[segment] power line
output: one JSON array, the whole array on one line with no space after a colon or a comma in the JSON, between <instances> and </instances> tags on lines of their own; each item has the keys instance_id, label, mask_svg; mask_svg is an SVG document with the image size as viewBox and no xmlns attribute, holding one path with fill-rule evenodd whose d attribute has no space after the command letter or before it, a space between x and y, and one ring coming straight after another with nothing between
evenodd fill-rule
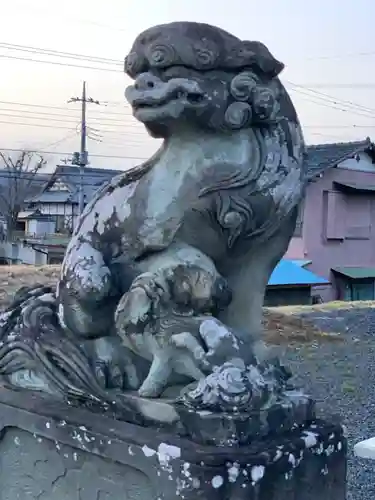
<instances>
[{"instance_id":1,"label":"power line","mask_svg":"<svg viewBox=\"0 0 375 500\"><path fill-rule=\"evenodd\" d=\"M61 171L57 175L56 170L52 172L43 172L39 171L37 174L34 172L25 170L21 172L16 172L11 169L0 167L0 178L6 178L10 180L16 179L21 180L36 179L34 180L40 183L45 184L49 182L53 176L64 178L64 177L76 179L78 177L80 177L80 173L71 171L67 172ZM96 184L100 182L106 182L106 179L102 180L101 175L90 172L90 174L94 179L90 182L84 180L84 185L89 186L95 187ZM130 171L132 167L130 169L124 170L101 169L102 171L110 173L114 176ZM69 165L69 168L80 168L73 165ZM64 168L66 166L57 165ZM68 179L66 181L68 184Z\"/></svg>"},{"instance_id":2,"label":"power line","mask_svg":"<svg viewBox=\"0 0 375 500\"><path fill-rule=\"evenodd\" d=\"M91 154L89 155L93 157L110 158L131 159L138 160L146 160L150 158L148 158L129 156L104 155L102 154ZM71 152L51 151L41 151L39 150L35 151L31 151L28 149L29 152L35 152L43 154L62 155L69 155L73 154ZM23 151L23 149L5 148L0 147L0 151L21 152Z\"/></svg>"},{"instance_id":3,"label":"power line","mask_svg":"<svg viewBox=\"0 0 375 500\"><path fill-rule=\"evenodd\" d=\"M342 104L353 108L356 110L359 108L364 111L366 111L372 114L375 114L375 108L366 107L350 100L341 99L331 95L317 91L309 87L300 85L287 80L286 82L293 87L296 92L296 89L302 89L319 97L318 98L330 101L336 104Z\"/></svg>"},{"instance_id":4,"label":"power line","mask_svg":"<svg viewBox=\"0 0 375 500\"><path fill-rule=\"evenodd\" d=\"M50 49L38 48L36 47L19 45L0 42L0 47L8 49L40 54L50 55L65 58L73 59L84 60L106 64L119 65L123 66L125 62L118 60L114 59L95 56L92 56L74 53Z\"/></svg>"},{"instance_id":5,"label":"power line","mask_svg":"<svg viewBox=\"0 0 375 500\"><path fill-rule=\"evenodd\" d=\"M373 118L375 114L375 109L366 107L352 101L339 99L334 96L320 92L310 88L288 81L285 82L293 88L291 90L308 97L310 102L336 110L353 114L354 115ZM58 117L48 119L37 116L33 116L36 120L41 121L45 120L58 121L69 124L74 122L69 120L59 120L60 117L74 118L74 116L66 115L59 113L45 113L38 111L21 110L5 108L1 109L0 111L8 111L49 116L54 116ZM23 103L12 101L0 101L0 103L18 106L59 110L70 112L70 110L61 106L50 106L39 104ZM97 117L93 116L89 119L101 121L98 125L110 126L127 127L126 123L114 118L107 118L104 116ZM30 123L8 122L0 121L0 123L8 123L12 125L31 126L46 126L39 123ZM104 129L99 132L106 134L117 134L121 131ZM4 113L0 113L0 115L18 118L26 118L25 116L14 114ZM102 111L96 113L109 114L123 117L123 113L118 113ZM138 131L132 129L131 133L135 135L144 135L143 129ZM57 127L54 128L73 130L65 127ZM313 97L323 102L318 102L311 99ZM128 117L124 115L124 120ZM79 110L71 110L75 112Z\"/></svg>"},{"instance_id":6,"label":"power line","mask_svg":"<svg viewBox=\"0 0 375 500\"><path fill-rule=\"evenodd\" d=\"M318 105L330 108L336 110L349 113L351 114L368 118L372 118L375 117L365 112L356 111L348 106L342 107L346 105L339 106L336 104L340 104L323 98L318 96L312 96L311 94L298 89L289 89L307 97L309 97L308 101ZM313 100L312 98L320 99L320 101Z\"/></svg>"},{"instance_id":7,"label":"power line","mask_svg":"<svg viewBox=\"0 0 375 500\"><path fill-rule=\"evenodd\" d=\"M335 105L340 104L357 109L359 108L372 114L375 113L375 108L369 108L349 100L344 100L331 95L316 91L316 90L286 80L285 82L293 88L290 90L310 96L311 93L316 95L316 97L324 101L330 102ZM23 103L12 101L0 101L0 104L5 104L9 105L41 108L76 112L77 110L71 110L61 106L56 106L28 103ZM96 111L95 113L105 114L117 116L121 116L126 115L131 116L131 110L124 106L124 113L118 113L111 111ZM123 104L119 102L100 101L108 104L117 106ZM28 112L30 111L22 110L22 112ZM18 109L13 111L19 111Z\"/></svg>"},{"instance_id":8,"label":"power line","mask_svg":"<svg viewBox=\"0 0 375 500\"><path fill-rule=\"evenodd\" d=\"M57 110L61 110L73 112L78 112L78 109L70 109L65 107L59 106L44 105L40 104L28 103L23 103L12 101L0 101L0 104L3 104L19 106L33 107L51 109ZM120 116L127 115L131 116L131 111L123 102L124 106L124 113L119 113L111 111L104 111L98 110L94 113L99 113ZM100 101L105 107L108 102L106 101ZM112 105L111 103L108 105Z\"/></svg>"},{"instance_id":9,"label":"power line","mask_svg":"<svg viewBox=\"0 0 375 500\"><path fill-rule=\"evenodd\" d=\"M357 82L359 83L351 83L347 82L349 83L309 83L299 84L302 86L307 86L311 88L331 88L354 89L367 89L365 88L371 89L375 88L375 83L366 83L368 82L363 83Z\"/></svg>"},{"instance_id":10,"label":"power line","mask_svg":"<svg viewBox=\"0 0 375 500\"><path fill-rule=\"evenodd\" d=\"M311 97L315 97L309 94L301 92L302 91L294 90L299 93L300 93L304 96L306 96L310 98L305 100L307 100L307 101L320 106L327 107L334 110L348 113L354 115L369 118L374 118L368 114L357 112L354 111L354 110L333 105L331 104L334 104L329 102L331 101L318 101L311 99Z\"/></svg>"},{"instance_id":11,"label":"power line","mask_svg":"<svg viewBox=\"0 0 375 500\"><path fill-rule=\"evenodd\" d=\"M374 128L375 125L359 125L355 124L346 126L342 125L304 125L303 128L360 128ZM29 123L0 120L0 123L16 126L25 126L49 128L51 127L46 124L31 122ZM101 140L102 143L114 146L125 147L131 145L137 146L140 145L144 145L144 141L140 140L138 142L134 140L130 141L126 139L123 144L117 144L111 143L105 136ZM317 102L311 101L316 104L328 107L337 110L368 117L370 116L359 113L355 113L354 111L340 108L331 105L324 102ZM112 133L112 135L123 136L127 134L119 130L101 129L97 131L101 134L107 134L108 139ZM42 121L49 121L69 123L77 123L72 121L41 117L33 117L34 119ZM77 129L57 125L53 125L53 129L68 130L77 134ZM4 113L0 112L0 116L8 116L12 118L16 118L18 117L25 118L24 116ZM128 133L136 135L138 134L134 131ZM142 133L138 133L139 136L143 135ZM50 152L48 152L54 154L56 153Z\"/></svg>"},{"instance_id":12,"label":"power line","mask_svg":"<svg viewBox=\"0 0 375 500\"><path fill-rule=\"evenodd\" d=\"M69 183L67 178L75 178L80 177L80 173L71 171L67 172L62 171L58 174L56 174L56 170L52 172L39 172L37 175L33 172L24 170L20 173L16 173L12 170L5 168L0 167L0 178L6 178L10 180L16 179L21 180L35 179L35 181L42 184L46 184L50 182L51 177L55 176L62 179L66 177L66 182ZM102 176L95 173L90 172L90 174L96 179L92 182L84 181L83 185L87 186L96 187L100 181L103 183L108 181L106 179L100 178ZM103 171L112 173L113 178L114 177L123 173L129 172L133 167L128 168L130 169L124 170L100 169ZM70 168L79 168L73 165L69 165ZM57 165L64 168L62 165ZM40 178L41 175L44 178Z\"/></svg>"},{"instance_id":13,"label":"power line","mask_svg":"<svg viewBox=\"0 0 375 500\"><path fill-rule=\"evenodd\" d=\"M11 185L11 181L28 181L32 180L33 184L39 184L42 186L47 184L51 181L47 179L36 179L32 173L28 176L22 174L18 177L12 176L12 174L6 175L1 172L2 169L0 168L0 179L5 179L3 178L9 179ZM102 181L94 184L89 182L83 182L83 187L90 187L94 189L99 189L103 185L110 182L111 178L107 178ZM64 175L69 176L70 179L74 174L71 173L67 174L62 173L61 177L64 182ZM54 175L54 171L50 173L45 173L44 175L52 177ZM113 174L113 177L127 171L123 171L119 171L117 174ZM70 193L71 196L77 193L77 191L72 192L74 193ZM6 188L7 186L2 185L0 188Z\"/></svg>"},{"instance_id":14,"label":"power line","mask_svg":"<svg viewBox=\"0 0 375 500\"><path fill-rule=\"evenodd\" d=\"M51 128L51 125L41 123L29 122L31 123L0 120L0 122L8 125L19 126L41 127L44 128ZM122 132L119 130L103 129L99 131L101 132L109 134L120 134L125 137L133 133L133 134L141 136L143 134L137 134L133 132L127 131ZM64 120L60 120L45 118L33 118L42 121L55 121L62 122L67 124L74 123L78 126L78 123L68 121ZM53 129L76 131L76 128L65 127L60 125L53 125ZM145 143L141 139L138 143L134 138L131 142L127 140L127 145L132 144L136 145ZM17 118L17 115L11 115L3 113L0 113L0 117L3 116L8 116L11 118ZM18 116L21 118L26 118L22 116ZM103 124L104 126L109 125L107 124ZM126 146L126 143L123 145Z\"/></svg>"},{"instance_id":15,"label":"power line","mask_svg":"<svg viewBox=\"0 0 375 500\"><path fill-rule=\"evenodd\" d=\"M51 128L51 125L39 124L28 123L20 122L14 122L4 121L0 120L0 123L3 123L9 125L29 126L37 127L50 128ZM72 131L76 129L73 129L68 127L58 126L54 126L54 129L70 130Z\"/></svg>"},{"instance_id":16,"label":"power line","mask_svg":"<svg viewBox=\"0 0 375 500\"><path fill-rule=\"evenodd\" d=\"M45 55L67 59L71 59L115 66L121 67L122 71L124 62L121 60L111 58L94 56L48 49L34 47L0 42L0 47L7 49L30 53L34 54ZM375 83L370 83L367 82L363 83L316 83L300 84L301 87L320 88L375 88ZM2 54L0 57L23 60L42 63L62 65L73 67L78 67L86 69L92 69L104 71L118 72L118 69L78 65L69 63L64 63L53 61L40 60L29 58L23 58L18 56L6 55ZM372 53L366 53L367 55Z\"/></svg>"},{"instance_id":17,"label":"power line","mask_svg":"<svg viewBox=\"0 0 375 500\"><path fill-rule=\"evenodd\" d=\"M65 135L60 139L55 141L44 144L35 148L29 148L26 146L22 149L18 150L21 152L22 151L27 151L31 153L35 153L40 149L45 149L56 146L76 136L78 132L76 130L72 133L69 133Z\"/></svg>"},{"instance_id":18,"label":"power line","mask_svg":"<svg viewBox=\"0 0 375 500\"><path fill-rule=\"evenodd\" d=\"M30 58L15 56L0 54L0 57L3 58L18 60L29 62L42 63L63 66L79 68L95 70L101 71L114 72L120 74L120 71L115 69L95 67L91 66L77 65L69 63L64 63L56 61L52 61L40 60Z\"/></svg>"},{"instance_id":19,"label":"power line","mask_svg":"<svg viewBox=\"0 0 375 500\"><path fill-rule=\"evenodd\" d=\"M89 66L83 65L73 64L66 62L51 61L36 59L10 55L0 54L0 57L3 58L37 63L48 64L77 68L87 69L99 71L114 72L118 74L123 73L120 69L116 69L93 66ZM301 86L307 85L311 88L338 88L357 89L361 88L364 89L366 88L371 89L375 88L375 83L310 83L305 84L301 84Z\"/></svg>"},{"instance_id":20,"label":"power line","mask_svg":"<svg viewBox=\"0 0 375 500\"><path fill-rule=\"evenodd\" d=\"M374 128L375 125L361 125L357 124L349 125L326 125L304 125L304 128ZM118 130L100 129L96 129L99 133L119 135L133 134L136 135L143 136L143 132L132 131L130 132ZM78 123L74 121L63 119L33 116L32 115L31 119L42 121L62 122L67 124L74 123L78 126ZM326 106L336 110L347 112L361 116L364 116L368 118L372 118L371 116L360 113L355 113L354 111L340 108L336 106L332 106L324 102L319 102L311 101L315 104ZM50 128L50 126L39 123L31 123L7 121L0 121L0 123L5 123L9 125L44 127ZM4 116L12 118L29 118L22 115L3 113L0 107L0 116ZM54 125L54 128L69 130L76 133L76 129ZM133 140L133 144L143 144L142 140L138 142ZM102 123L101 125L107 126L109 123ZM115 124L111 123L109 125L116 126ZM117 126L121 127L121 122ZM95 133L95 128L91 128ZM127 145L132 142L127 141ZM126 142L122 145L125 146Z\"/></svg>"},{"instance_id":21,"label":"power line","mask_svg":"<svg viewBox=\"0 0 375 500\"><path fill-rule=\"evenodd\" d=\"M25 45L14 44L5 42L0 42L0 47L6 48L8 49L22 51L50 55L54 55L62 57L105 63L119 65L123 66L124 62L123 60L106 57L95 56L56 50L54 49L48 49ZM310 61L317 60L328 60L356 57L371 56L375 56L375 51L368 51L366 52L361 52L345 54L314 56L304 58L303 61L310 60Z\"/></svg>"},{"instance_id":22,"label":"power line","mask_svg":"<svg viewBox=\"0 0 375 500\"><path fill-rule=\"evenodd\" d=\"M3 113L0 108L0 114L1 116L5 116L17 118L21 118L34 119L48 121L68 123L73 123L77 124L76 120L71 121L71 120L51 118L42 117L38 118L37 116L28 117L21 114L19 116L18 114L4 113Z\"/></svg>"},{"instance_id":23,"label":"power line","mask_svg":"<svg viewBox=\"0 0 375 500\"><path fill-rule=\"evenodd\" d=\"M143 141L137 141L139 142L124 140L123 142L120 138L116 140L116 137L109 137L109 138L101 136L91 136L89 133L88 138L91 141L102 144L103 146L121 148L123 149L129 147L139 148L143 148L148 145Z\"/></svg>"},{"instance_id":24,"label":"power line","mask_svg":"<svg viewBox=\"0 0 375 500\"><path fill-rule=\"evenodd\" d=\"M27 115L31 115L30 119L44 120L47 121L54 121L68 123L76 123L73 116L59 113L52 113L36 111L22 110L7 108L0 108L0 115L12 117L17 118L25 118L29 119ZM90 116L90 120L101 121L103 120L110 123L98 123L98 125L104 125L106 126L111 125L117 127L128 127L137 128L130 123L120 119L112 118L106 118L103 116L98 117ZM143 133L138 131L133 131L133 133L140 135ZM13 113L5 113L2 111L9 111ZM57 118L48 118L50 117L59 117ZM22 114L14 114L14 112L18 113ZM126 121L127 117L124 117ZM40 117L37 115L41 115ZM69 119L73 118L73 120Z\"/></svg>"},{"instance_id":25,"label":"power line","mask_svg":"<svg viewBox=\"0 0 375 500\"><path fill-rule=\"evenodd\" d=\"M73 131L75 132L72 134L71 133L67 134L62 138L58 140L43 146L40 146L40 148L47 148L56 146L76 136L77 135L77 131ZM37 149L39 149L38 147Z\"/></svg>"}]
</instances>

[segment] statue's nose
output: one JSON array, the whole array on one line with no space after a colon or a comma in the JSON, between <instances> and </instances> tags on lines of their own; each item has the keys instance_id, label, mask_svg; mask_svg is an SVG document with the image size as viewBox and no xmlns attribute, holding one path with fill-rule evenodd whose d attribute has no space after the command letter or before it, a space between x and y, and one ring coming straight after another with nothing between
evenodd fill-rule
<instances>
[{"instance_id":1,"label":"statue's nose","mask_svg":"<svg viewBox=\"0 0 375 500\"><path fill-rule=\"evenodd\" d=\"M151 73L150 72L146 72L139 75L136 79L134 83L134 87L138 90L148 90L152 89L158 85L159 82L160 84L160 79Z\"/></svg>"}]
</instances>

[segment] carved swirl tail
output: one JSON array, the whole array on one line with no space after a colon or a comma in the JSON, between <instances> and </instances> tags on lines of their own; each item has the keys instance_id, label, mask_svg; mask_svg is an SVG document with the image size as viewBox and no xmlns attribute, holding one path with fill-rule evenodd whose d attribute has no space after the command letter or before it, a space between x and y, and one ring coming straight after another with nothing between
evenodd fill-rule
<instances>
[{"instance_id":1,"label":"carved swirl tail","mask_svg":"<svg viewBox=\"0 0 375 500\"><path fill-rule=\"evenodd\" d=\"M9 385L23 386L20 384L12 384L11 376L18 372L27 370L44 379L50 391L64 399L103 404L118 412L127 420L139 423L136 410L129 402L117 397L112 393L106 392L98 382L89 360L84 351L74 340L69 333L62 328L59 322L57 312L57 302L54 288L40 285L32 287L24 287L17 292L12 303L0 316L0 376Z\"/></svg>"}]
</instances>

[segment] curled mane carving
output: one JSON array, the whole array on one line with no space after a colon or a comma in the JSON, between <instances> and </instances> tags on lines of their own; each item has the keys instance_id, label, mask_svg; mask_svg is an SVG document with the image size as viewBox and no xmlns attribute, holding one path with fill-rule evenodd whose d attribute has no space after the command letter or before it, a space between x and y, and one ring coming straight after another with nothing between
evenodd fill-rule
<instances>
[{"instance_id":1,"label":"curled mane carving","mask_svg":"<svg viewBox=\"0 0 375 500\"><path fill-rule=\"evenodd\" d=\"M180 405L223 413L251 412L255 409L293 408L284 392L286 377L268 363L261 337L262 302L270 273L287 248L295 227L296 208L304 193L304 139L294 107L278 76L284 67L260 41L243 41L221 29L201 23L181 22L153 27L138 36L125 60L125 71L133 80L124 93L135 117L153 137L162 139L162 146L149 160L113 179L96 194L77 223L67 249L56 289L41 287L20 290L12 305L0 317L0 378L11 386L39 390L93 407L98 404L132 422L143 424L151 418L151 405L145 404L144 398L168 398L186 382L184 390L191 391L190 382L197 381L198 388L172 404L167 423L179 431L191 432ZM295 414L288 420L299 425ZM157 420L165 417L159 407ZM139 399L128 391L138 391Z\"/></svg>"},{"instance_id":2,"label":"curled mane carving","mask_svg":"<svg viewBox=\"0 0 375 500\"><path fill-rule=\"evenodd\" d=\"M198 103L194 108L187 100L185 122L207 130L225 134L236 134L246 129L252 146L252 156L247 168L230 168L231 174L213 176L201 190L199 197L211 195L221 199L216 200L218 222L228 234L228 247L233 246L239 236L250 237L263 234L266 239L277 227L281 218L291 211L299 201L301 178L301 158L304 148L303 137L294 108L278 77L285 65L274 57L265 45L257 41L243 41L221 29L201 23L184 22L157 26L140 34L125 61L125 70L129 76L136 79L135 92L144 91L146 103L156 95L165 96L158 99L171 99L174 95L194 94ZM274 200L268 219L261 227L254 223L252 203L256 192ZM161 114L159 121L144 122L147 128L158 135L160 125L164 119ZM289 183L291 188L289 194L279 195L278 183L284 186ZM130 90L127 97L137 113L137 99ZM161 135L168 141L170 131L162 131ZM227 214L223 207L227 207Z\"/></svg>"},{"instance_id":3,"label":"curled mane carving","mask_svg":"<svg viewBox=\"0 0 375 500\"><path fill-rule=\"evenodd\" d=\"M172 23L155 27L143 32L138 37L125 61L125 71L132 78L136 78L140 73L156 67L163 69L176 65L182 65L199 71L220 70L228 71L249 68L261 73L268 78L274 78L283 70L284 65L273 56L264 44L257 41L243 41L223 30L203 23Z\"/></svg>"}]
</instances>

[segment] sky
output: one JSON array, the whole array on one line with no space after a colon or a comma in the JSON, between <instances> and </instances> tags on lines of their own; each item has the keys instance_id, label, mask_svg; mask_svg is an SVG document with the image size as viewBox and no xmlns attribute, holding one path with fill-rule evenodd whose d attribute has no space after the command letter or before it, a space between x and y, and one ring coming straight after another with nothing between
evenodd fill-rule
<instances>
[{"instance_id":1,"label":"sky","mask_svg":"<svg viewBox=\"0 0 375 500\"><path fill-rule=\"evenodd\" d=\"M308 144L362 140L369 136L375 140L375 34L374 26L375 6L374 0L315 0L311 2L296 0L187 0L144 0L140 2L125 0L60 0L13 0L2 4L2 25L0 35L0 150L13 154L11 150L23 148L44 151L50 169L79 149L80 104L66 102L72 97L80 95L83 80L87 81L88 95L101 103L88 105L89 151L90 165L105 168L125 169L140 163L157 149L159 142L150 138L132 116L124 97L124 90L130 82L123 72L123 61L138 33L154 25L174 21L197 21L217 25L242 39L262 41L286 67L281 76L296 106ZM50 51L75 54L68 58Z\"/></svg>"}]
</instances>

